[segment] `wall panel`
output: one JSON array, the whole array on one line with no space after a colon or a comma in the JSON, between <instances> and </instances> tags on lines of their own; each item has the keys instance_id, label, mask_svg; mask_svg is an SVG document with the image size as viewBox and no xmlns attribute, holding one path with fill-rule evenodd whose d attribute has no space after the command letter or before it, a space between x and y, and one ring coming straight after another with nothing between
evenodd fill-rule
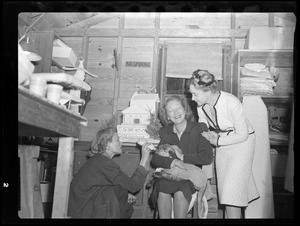
<instances>
[{"instance_id":1,"label":"wall panel","mask_svg":"<svg viewBox=\"0 0 300 226\"><path fill-rule=\"evenodd\" d=\"M230 25L231 15L230 13L161 13L160 18L160 28L164 29L165 28L169 28L190 29L230 29Z\"/></svg>"},{"instance_id":2,"label":"wall panel","mask_svg":"<svg viewBox=\"0 0 300 226\"><path fill-rule=\"evenodd\" d=\"M117 46L117 38L93 38L95 37L89 39L88 59L87 66L87 70L92 73L98 75L98 78L93 78L88 75L86 81L92 86L91 99L87 105L84 113L84 117L88 118L88 123L87 127L83 128L81 136L81 140L90 140L96 133L103 124L107 118L111 117L112 115L114 92L114 88L115 68L112 67L115 63L113 53Z\"/></svg>"},{"instance_id":3,"label":"wall panel","mask_svg":"<svg viewBox=\"0 0 300 226\"><path fill-rule=\"evenodd\" d=\"M123 43L122 56L122 69L119 99L119 103L118 110L123 110L127 105L133 93L140 89L144 89L150 92L152 81L153 52L154 44L154 39L150 38L124 38Z\"/></svg>"}]
</instances>

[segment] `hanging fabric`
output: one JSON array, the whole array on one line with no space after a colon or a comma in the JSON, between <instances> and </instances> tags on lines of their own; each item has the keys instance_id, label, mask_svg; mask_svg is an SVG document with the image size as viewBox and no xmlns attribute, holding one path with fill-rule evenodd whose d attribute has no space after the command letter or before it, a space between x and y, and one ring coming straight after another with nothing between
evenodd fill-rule
<instances>
[{"instance_id":1,"label":"hanging fabric","mask_svg":"<svg viewBox=\"0 0 300 226\"><path fill-rule=\"evenodd\" d=\"M255 131L256 137L255 151L252 168L256 185L259 193L260 194L260 198L254 201L249 204L245 211L245 218L274 218L274 210L273 191L272 178L271 165L270 146L269 135L268 116L267 109L265 105L260 96L243 96L243 109L246 117L250 122Z\"/></svg>"},{"instance_id":2,"label":"hanging fabric","mask_svg":"<svg viewBox=\"0 0 300 226\"><path fill-rule=\"evenodd\" d=\"M293 193L294 193L294 103L293 106L292 116L290 133L289 145L287 161L287 166L285 175L285 179L284 188L289 191Z\"/></svg>"}]
</instances>

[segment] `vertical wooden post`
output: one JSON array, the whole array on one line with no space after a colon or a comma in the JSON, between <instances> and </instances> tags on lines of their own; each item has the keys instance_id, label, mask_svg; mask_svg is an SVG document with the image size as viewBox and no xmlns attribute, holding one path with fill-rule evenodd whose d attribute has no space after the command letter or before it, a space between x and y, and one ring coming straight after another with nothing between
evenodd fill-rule
<instances>
[{"instance_id":1,"label":"vertical wooden post","mask_svg":"<svg viewBox=\"0 0 300 226\"><path fill-rule=\"evenodd\" d=\"M154 39L153 54L152 72L152 87L156 85L156 81L158 75L159 76L157 73L158 54L158 32L160 28L160 13L156 13L155 18L155 35ZM157 90L157 87L156 88Z\"/></svg>"},{"instance_id":2,"label":"vertical wooden post","mask_svg":"<svg viewBox=\"0 0 300 226\"><path fill-rule=\"evenodd\" d=\"M18 148L18 155L20 159L20 183L21 187L20 191L21 191L20 197L21 203L21 209L18 213L20 218L44 218L44 214L42 201L40 184L38 172L37 159L38 158L40 149L39 146L35 146L19 145Z\"/></svg>"},{"instance_id":3,"label":"vertical wooden post","mask_svg":"<svg viewBox=\"0 0 300 226\"><path fill-rule=\"evenodd\" d=\"M54 194L53 201L52 218L66 218L67 216L68 205L69 197L69 189L73 174L74 154L73 148L74 144L74 138L70 137L59 137L59 143L57 161L56 175L55 180Z\"/></svg>"},{"instance_id":4,"label":"vertical wooden post","mask_svg":"<svg viewBox=\"0 0 300 226\"><path fill-rule=\"evenodd\" d=\"M164 100L166 92L167 92L167 79L165 75L166 74L167 56L167 48L166 44L163 44L162 46L162 50L161 67L161 72L159 76L161 76L160 81L161 81L160 88L160 107L162 107L164 103L165 100Z\"/></svg>"},{"instance_id":5,"label":"vertical wooden post","mask_svg":"<svg viewBox=\"0 0 300 226\"><path fill-rule=\"evenodd\" d=\"M269 24L268 22L269 27L274 27L275 20L274 19L274 13L270 13L268 14L269 20Z\"/></svg>"},{"instance_id":6,"label":"vertical wooden post","mask_svg":"<svg viewBox=\"0 0 300 226\"><path fill-rule=\"evenodd\" d=\"M223 66L222 70L223 76L223 85L222 89L223 91L232 93L232 56L231 47L227 45L224 45L223 48Z\"/></svg>"},{"instance_id":7,"label":"vertical wooden post","mask_svg":"<svg viewBox=\"0 0 300 226\"><path fill-rule=\"evenodd\" d=\"M31 33L32 41L39 53L42 58L35 67L34 73L49 72L51 72L52 58L53 43L54 37L54 32L52 31L43 31L41 32L33 32Z\"/></svg>"},{"instance_id":8,"label":"vertical wooden post","mask_svg":"<svg viewBox=\"0 0 300 226\"><path fill-rule=\"evenodd\" d=\"M86 68L87 68L88 57L89 45L89 40L90 40L89 36L85 35L83 36L82 51L82 57L84 61L83 64L85 69ZM86 107L87 103L84 104L86 105L82 105L80 109L80 115L83 115L84 113L84 111ZM80 131L79 139L83 138L82 137L82 128ZM82 96L81 98L83 98Z\"/></svg>"},{"instance_id":9,"label":"vertical wooden post","mask_svg":"<svg viewBox=\"0 0 300 226\"><path fill-rule=\"evenodd\" d=\"M119 24L119 33L117 47L117 57L118 59L116 60L118 65L116 65L118 70L117 69L115 73L114 86L114 91L113 102L114 100L113 107L113 111L112 113L113 115L117 113L118 111L118 103L120 91L120 85L122 66L122 56L123 42L123 38L120 31L124 29L125 17L124 13L120 15Z\"/></svg>"},{"instance_id":10,"label":"vertical wooden post","mask_svg":"<svg viewBox=\"0 0 300 226\"><path fill-rule=\"evenodd\" d=\"M231 29L234 30L236 29L236 17L235 13L231 13ZM231 47L232 52L231 56L234 56L235 52L235 35L233 36L232 34L231 39L231 43L232 49Z\"/></svg>"},{"instance_id":11,"label":"vertical wooden post","mask_svg":"<svg viewBox=\"0 0 300 226\"><path fill-rule=\"evenodd\" d=\"M231 39L231 49L230 62L232 62L232 58L234 57L236 51L235 44L235 40L236 42L235 36L232 36ZM232 30L236 30L236 15L235 13L231 13L231 28ZM232 64L230 64L230 68L228 68L230 71L230 87L227 86L226 89L229 89L232 94L232 85L233 81L232 70ZM225 83L228 83L225 79L224 77L223 81L224 81L223 85L225 85ZM228 77L227 79L229 79Z\"/></svg>"}]
</instances>

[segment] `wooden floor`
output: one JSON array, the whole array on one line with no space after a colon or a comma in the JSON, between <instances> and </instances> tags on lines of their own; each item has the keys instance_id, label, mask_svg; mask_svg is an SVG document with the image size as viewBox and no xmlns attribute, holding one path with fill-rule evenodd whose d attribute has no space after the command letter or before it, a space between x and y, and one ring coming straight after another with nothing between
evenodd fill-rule
<instances>
[{"instance_id":1,"label":"wooden floor","mask_svg":"<svg viewBox=\"0 0 300 226\"><path fill-rule=\"evenodd\" d=\"M274 204L275 218L278 219L294 219L294 193L292 193L284 189L284 177L273 177L273 186Z\"/></svg>"},{"instance_id":2,"label":"wooden floor","mask_svg":"<svg viewBox=\"0 0 300 226\"><path fill-rule=\"evenodd\" d=\"M284 189L284 178L282 177L273 177L273 187L274 205L275 219L294 219L294 194ZM207 219L223 219L223 210L218 206L218 202L216 194L216 186L212 180L212 183L211 187L214 195L213 199L209 200L208 203L209 209ZM189 213L188 218L192 218L191 213L190 215Z\"/></svg>"},{"instance_id":3,"label":"wooden floor","mask_svg":"<svg viewBox=\"0 0 300 226\"><path fill-rule=\"evenodd\" d=\"M275 219L293 219L294 217L294 194L289 192L285 190L283 185L284 183L284 178L273 178L273 185L274 203ZM212 184L211 189L213 194L213 198L208 201L208 205L209 207L207 219L223 219L223 210L218 206L218 202L216 192L216 185ZM51 213L52 203L44 203L45 218L49 218L51 217ZM191 214L188 214L188 218L193 218Z\"/></svg>"}]
</instances>

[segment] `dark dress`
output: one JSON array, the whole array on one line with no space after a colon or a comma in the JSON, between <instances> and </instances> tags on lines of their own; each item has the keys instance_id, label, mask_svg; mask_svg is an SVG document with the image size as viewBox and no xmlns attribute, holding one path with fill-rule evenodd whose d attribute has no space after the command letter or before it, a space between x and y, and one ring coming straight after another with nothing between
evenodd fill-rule
<instances>
[{"instance_id":1,"label":"dark dress","mask_svg":"<svg viewBox=\"0 0 300 226\"><path fill-rule=\"evenodd\" d=\"M177 134L173 131L173 124L161 128L159 132L161 139L159 145L164 144L177 145L182 151L184 155L183 162L193 164L202 168L202 165L208 165L212 163L213 159L213 154L212 147L208 140L200 134L204 131L209 131L205 123L192 122L188 120L186 128L179 141ZM177 182L175 181L171 181L167 179L160 178L155 180L152 192L150 196L150 203L152 207L156 206L157 199L158 197L158 193L161 192L169 194L173 194L178 191L182 191L187 201L190 202L192 194L196 192L196 190L193 185L191 181L185 180ZM170 168L171 163L174 159L172 158L160 156L154 153L150 163L153 168Z\"/></svg>"},{"instance_id":2,"label":"dark dress","mask_svg":"<svg viewBox=\"0 0 300 226\"><path fill-rule=\"evenodd\" d=\"M70 187L68 210L68 216L75 218L130 218L133 212L133 206L127 202L128 192L135 193L141 189L145 181L148 171L143 167L139 165L131 178L122 172L118 164L117 164L112 160L105 156L98 154L87 161L80 169L71 182Z\"/></svg>"}]
</instances>

